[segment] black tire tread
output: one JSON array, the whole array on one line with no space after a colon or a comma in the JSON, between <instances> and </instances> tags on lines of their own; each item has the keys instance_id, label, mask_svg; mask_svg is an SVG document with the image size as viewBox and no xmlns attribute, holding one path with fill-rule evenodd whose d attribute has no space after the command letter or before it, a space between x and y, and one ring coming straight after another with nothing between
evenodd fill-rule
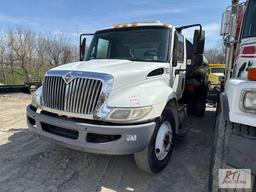
<instances>
[{"instance_id":1,"label":"black tire tread","mask_svg":"<svg viewBox=\"0 0 256 192\"><path fill-rule=\"evenodd\" d=\"M152 154L154 154L153 147L155 144L155 138L156 136L161 123L163 120L167 120L170 121L171 124L173 129L174 139L175 137L175 122L173 118L173 108L172 107L165 109L162 116L164 117L158 121L156 127L156 128L152 136L149 146L146 148L141 152L134 154L134 158L137 165L140 169L148 173L152 174L160 172L168 163L172 153L172 150L170 151L168 155L164 160L160 161L157 160L156 157L152 157L151 153Z\"/></svg>"}]
</instances>

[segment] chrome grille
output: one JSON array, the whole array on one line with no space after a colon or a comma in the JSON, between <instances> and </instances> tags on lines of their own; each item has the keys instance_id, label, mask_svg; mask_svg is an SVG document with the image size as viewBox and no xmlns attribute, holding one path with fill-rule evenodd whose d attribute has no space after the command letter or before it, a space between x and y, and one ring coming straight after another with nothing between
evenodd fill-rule
<instances>
[{"instance_id":1,"label":"chrome grille","mask_svg":"<svg viewBox=\"0 0 256 192\"><path fill-rule=\"evenodd\" d=\"M84 114L91 114L95 111L96 107L102 88L102 82L99 80L84 78L77 77L67 84L65 82L61 76L46 76L44 80L43 87L43 96L42 98L43 102L43 106L49 108L57 110L62 111L73 113Z\"/></svg>"}]
</instances>

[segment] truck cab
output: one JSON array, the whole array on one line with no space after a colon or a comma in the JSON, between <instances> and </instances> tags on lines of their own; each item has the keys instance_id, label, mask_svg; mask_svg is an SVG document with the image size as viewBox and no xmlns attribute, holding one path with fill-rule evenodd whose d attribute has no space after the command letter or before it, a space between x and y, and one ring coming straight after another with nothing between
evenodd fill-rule
<instances>
[{"instance_id":1,"label":"truck cab","mask_svg":"<svg viewBox=\"0 0 256 192\"><path fill-rule=\"evenodd\" d=\"M225 72L225 65L223 64L209 64L208 67L209 82L211 86L216 86L221 84L221 80L222 81L224 80Z\"/></svg>"},{"instance_id":2,"label":"truck cab","mask_svg":"<svg viewBox=\"0 0 256 192\"><path fill-rule=\"evenodd\" d=\"M30 128L38 134L52 139L66 146L88 152L115 155L134 154L136 163L142 170L152 173L160 172L167 164L173 151L174 138L185 133L183 123L186 117L186 104L179 102L182 97L186 84L186 69L187 63L186 40L181 31L191 26L176 27L171 25L158 22L140 22L127 24L119 24L107 29L100 30L93 34L82 34L80 38L80 61L56 67L46 73L42 87L37 90L32 99L32 103L27 108L27 121ZM201 25L191 25L200 29L195 32L194 49L197 54L202 54L204 46L204 34ZM88 51L85 36L93 35Z\"/></svg>"}]
</instances>

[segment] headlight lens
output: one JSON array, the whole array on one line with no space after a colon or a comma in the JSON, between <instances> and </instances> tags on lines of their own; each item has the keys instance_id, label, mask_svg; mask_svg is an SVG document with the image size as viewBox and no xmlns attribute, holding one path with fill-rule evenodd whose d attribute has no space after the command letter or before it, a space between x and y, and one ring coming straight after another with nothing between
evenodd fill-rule
<instances>
[{"instance_id":1,"label":"headlight lens","mask_svg":"<svg viewBox=\"0 0 256 192\"><path fill-rule=\"evenodd\" d=\"M112 109L114 110L110 113L109 118L110 120L123 121L131 121L140 119L144 117L152 110L152 106L146 106L148 107L132 108L120 108Z\"/></svg>"},{"instance_id":2,"label":"headlight lens","mask_svg":"<svg viewBox=\"0 0 256 192\"><path fill-rule=\"evenodd\" d=\"M223 76L219 76L218 79L220 81L224 81L224 77Z\"/></svg>"},{"instance_id":3,"label":"headlight lens","mask_svg":"<svg viewBox=\"0 0 256 192\"><path fill-rule=\"evenodd\" d=\"M40 87L33 93L32 98L31 105L37 108L40 106L40 100L42 93L42 86Z\"/></svg>"},{"instance_id":4,"label":"headlight lens","mask_svg":"<svg viewBox=\"0 0 256 192\"><path fill-rule=\"evenodd\" d=\"M243 95L242 98L242 110L246 112L251 112L255 113L256 111L256 90L245 90L242 95Z\"/></svg>"}]
</instances>

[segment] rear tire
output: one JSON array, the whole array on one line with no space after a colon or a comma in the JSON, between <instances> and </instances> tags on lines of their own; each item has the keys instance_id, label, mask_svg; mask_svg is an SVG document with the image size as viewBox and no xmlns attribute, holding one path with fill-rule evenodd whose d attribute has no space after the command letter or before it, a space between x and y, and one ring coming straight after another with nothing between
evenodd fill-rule
<instances>
[{"instance_id":1,"label":"rear tire","mask_svg":"<svg viewBox=\"0 0 256 192\"><path fill-rule=\"evenodd\" d=\"M207 90L204 89L206 88L202 88L200 93L197 96L195 100L194 113L195 115L199 117L203 117L205 113L206 107L207 94Z\"/></svg>"},{"instance_id":2,"label":"rear tire","mask_svg":"<svg viewBox=\"0 0 256 192\"><path fill-rule=\"evenodd\" d=\"M141 152L134 154L134 158L136 163L138 167L144 171L152 174L153 173L157 173L163 170L166 166L167 165L172 154L174 144L175 132L174 133L175 128L174 113L173 115L172 109L166 109L163 113L159 120L156 123L156 127L149 144L148 147Z\"/></svg>"},{"instance_id":3,"label":"rear tire","mask_svg":"<svg viewBox=\"0 0 256 192\"><path fill-rule=\"evenodd\" d=\"M195 116L199 117L203 117L205 113L206 106L206 102L200 100L196 100L195 107Z\"/></svg>"}]
</instances>

